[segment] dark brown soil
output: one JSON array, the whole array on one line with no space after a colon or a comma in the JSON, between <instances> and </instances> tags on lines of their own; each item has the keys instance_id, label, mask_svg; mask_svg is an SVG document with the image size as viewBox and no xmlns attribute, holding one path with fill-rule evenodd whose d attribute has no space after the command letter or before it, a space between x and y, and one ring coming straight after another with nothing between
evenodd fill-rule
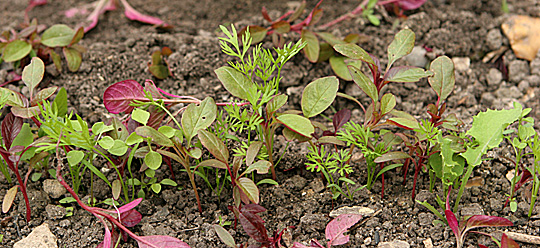
<instances>
[{"instance_id":1,"label":"dark brown soil","mask_svg":"<svg viewBox=\"0 0 540 248\"><path fill-rule=\"evenodd\" d=\"M101 103L105 87L122 80L134 79L140 82L152 78L147 68L151 52L166 45L174 51L169 60L174 77L155 81L158 86L174 94L191 95L202 99L208 95L222 102L230 98L212 71L225 64L227 57L220 52L216 30L219 24L234 23L239 27L249 24L265 24L260 14L261 6L266 6L273 18L289 10L287 0L271 1L184 0L180 1L152 0L131 0L132 6L144 13L160 17L176 27L173 31L163 32L150 26L130 21L119 11L109 12L102 17L97 27L86 35L81 43L87 48L80 71L76 73L64 73L54 78L49 76L52 85L65 87L69 95L70 108L90 122L100 121L110 116ZM500 31L500 25L506 16L500 11L500 1L486 0L431 0L417 10L405 13L409 18L394 25L398 20L393 14L383 15L381 27L372 26L362 19L354 19L334 26L329 31L340 37L354 32L365 35L370 39L361 45L367 51L379 57L386 57L386 47L400 27L410 27L416 34L416 44L433 49L433 55L470 58L470 66L456 72L456 88L448 102L448 109L469 124L477 113L488 108L507 108L516 100L533 109L530 115L539 121L540 73L526 62L525 70L510 72L516 75L497 85L487 85L487 75L492 66L481 61L486 54L509 42L505 37L493 41L487 33ZM364 206L374 209L377 215L365 219L350 232L351 240L346 247L376 247L379 241L404 240L412 247L423 247L423 241L430 237L435 247L455 247L455 239L449 227L431 224L437 218L428 210L411 200L412 170L404 187L400 170L386 173L385 197L380 199L381 182L376 182L372 191L359 191L353 201L343 198L333 201L318 175L304 170L305 159L297 154L306 151L306 145L293 144L286 152L280 143L280 152L286 153L278 171L279 186L261 186L261 205L269 210L261 215L269 231L280 230L289 226L296 227L290 231L293 241L324 240L324 226L330 221L329 212L338 206ZM231 190L225 189L219 200L201 179L197 179L203 204L203 214L198 213L189 181L176 164L177 181L183 189L165 187L162 192L143 201L138 209L144 216L142 222L133 229L139 235L172 235L195 247L224 247L211 227L221 216L233 221L233 215L226 207L232 203ZM37 226L46 221L58 239L59 247L94 247L103 239L103 228L96 218L77 207L73 216L53 220L45 211L46 206L59 204L57 200L51 199L42 191L42 180L28 185L32 208L32 221L26 223L24 219L24 204L20 195L16 200L18 204L8 213L0 216L15 218L0 229L4 237L0 247L10 247ZM513 166L499 156L513 156L506 144L490 153L490 160L477 167L472 175L483 179L483 186L466 189L459 214L485 214L506 217L516 225L507 230L540 236L540 207L536 206L532 219L527 219L528 203L523 189L518 192L518 210L514 213L503 207L510 185L505 176ZM333 74L328 63L311 64L301 55L297 55L284 73L283 91L290 95L290 108L299 109L300 90L314 79ZM414 84L390 86L388 90L398 96L398 108L425 118L425 106L436 99L427 82ZM61 12L89 1L53 1L34 9L29 15L48 25L63 23L74 26L84 17L67 19ZM23 20L26 1L0 0L0 29L16 28ZM320 23L325 23L354 8L359 1L335 0L323 2L324 15ZM511 13L539 16L540 2L533 0L509 1ZM429 177L425 173L419 177L416 199L436 205L435 194L428 191ZM351 178L365 184L365 164L357 161ZM475 246L478 242L494 247L484 236L470 235L466 246ZM341 91L360 97L360 93L350 82L341 81ZM108 188L96 179L96 189L101 197L111 197ZM228 228L239 241L247 241L247 237L241 229ZM12 186L0 175L0 197ZM518 62L510 49L504 56L506 65ZM335 109L355 106L339 98L334 105ZM510 97L507 92L515 85L519 91ZM171 177L167 169L157 174L164 178ZM119 247L135 247L135 242L131 241ZM308 9L312 8L316 1L308 1ZM527 243L520 247L535 247Z\"/></svg>"}]
</instances>

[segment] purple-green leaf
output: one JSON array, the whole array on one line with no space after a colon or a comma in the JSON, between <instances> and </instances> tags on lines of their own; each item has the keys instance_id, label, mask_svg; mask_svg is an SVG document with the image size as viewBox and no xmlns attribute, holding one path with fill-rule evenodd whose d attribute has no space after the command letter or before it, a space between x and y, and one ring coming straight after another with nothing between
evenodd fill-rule
<instances>
[{"instance_id":1,"label":"purple-green leaf","mask_svg":"<svg viewBox=\"0 0 540 248\"><path fill-rule=\"evenodd\" d=\"M351 59L360 60L372 65L376 64L375 63L370 55L363 49L357 45L348 43L349 44L338 44L334 46L334 50L335 50L344 56L345 56Z\"/></svg>"},{"instance_id":2,"label":"purple-green leaf","mask_svg":"<svg viewBox=\"0 0 540 248\"><path fill-rule=\"evenodd\" d=\"M393 41L391 43L388 48L388 64L387 68L391 68L391 67L396 60L410 53L413 49L415 40L415 36L414 32L409 29L403 29L396 34Z\"/></svg>"},{"instance_id":3,"label":"purple-green leaf","mask_svg":"<svg viewBox=\"0 0 540 248\"><path fill-rule=\"evenodd\" d=\"M218 160L224 163L228 163L229 156L229 152L225 144L214 134L208 131L204 130L198 130L197 133L198 133L198 137L204 147L209 150L210 153Z\"/></svg>"},{"instance_id":4,"label":"purple-green leaf","mask_svg":"<svg viewBox=\"0 0 540 248\"><path fill-rule=\"evenodd\" d=\"M306 45L303 50L305 54L309 61L313 63L317 62L317 61L319 57L319 52L320 48L319 46L319 42L315 34L307 29L303 29L301 35L301 37L302 41L306 42Z\"/></svg>"},{"instance_id":5,"label":"purple-green leaf","mask_svg":"<svg viewBox=\"0 0 540 248\"><path fill-rule=\"evenodd\" d=\"M362 215L352 214L344 214L337 217L330 222L326 227L325 231L325 235L328 240L329 244L334 246L337 245L341 245L346 244L349 240L349 236L344 234L348 229L354 225L360 220L362 219Z\"/></svg>"},{"instance_id":6,"label":"purple-green leaf","mask_svg":"<svg viewBox=\"0 0 540 248\"><path fill-rule=\"evenodd\" d=\"M440 56L431 62L430 69L433 73L433 76L428 79L429 84L439 97L441 101L445 100L451 93L453 91L455 83L455 77L454 64L452 60L446 56Z\"/></svg>"},{"instance_id":7,"label":"purple-green leaf","mask_svg":"<svg viewBox=\"0 0 540 248\"><path fill-rule=\"evenodd\" d=\"M348 66L350 72L353 80L360 88L363 92L367 94L374 102L377 102L379 97L377 88L373 82L358 68L354 66Z\"/></svg>"},{"instance_id":8,"label":"purple-green leaf","mask_svg":"<svg viewBox=\"0 0 540 248\"><path fill-rule=\"evenodd\" d=\"M248 198L251 202L258 204L259 202L259 191L256 185L251 179L245 177L241 177L243 178L238 179L238 185L242 191Z\"/></svg>"},{"instance_id":9,"label":"purple-green leaf","mask_svg":"<svg viewBox=\"0 0 540 248\"><path fill-rule=\"evenodd\" d=\"M231 234L227 231L221 226L216 224L214 224L212 225L215 231L222 242L229 247L234 248L238 247L237 246L235 241Z\"/></svg>"},{"instance_id":10,"label":"purple-green leaf","mask_svg":"<svg viewBox=\"0 0 540 248\"><path fill-rule=\"evenodd\" d=\"M123 112L129 113L133 110L133 106L128 105L134 101L132 100L142 100L146 99L143 91L143 87L139 83L134 80L125 80L114 84L110 86L105 90L103 98L104 104L106 108L110 113L117 114Z\"/></svg>"},{"instance_id":11,"label":"purple-green leaf","mask_svg":"<svg viewBox=\"0 0 540 248\"><path fill-rule=\"evenodd\" d=\"M138 237L137 241L138 243L139 248L158 248L162 247L173 248L190 248L190 246L184 242L176 238L168 236L156 235L154 236L146 236Z\"/></svg>"},{"instance_id":12,"label":"purple-green leaf","mask_svg":"<svg viewBox=\"0 0 540 248\"><path fill-rule=\"evenodd\" d=\"M5 62L11 62L18 61L25 57L29 54L32 49L32 45L25 41L19 40L15 40L6 44L3 50L3 57L2 57Z\"/></svg>"}]
</instances>

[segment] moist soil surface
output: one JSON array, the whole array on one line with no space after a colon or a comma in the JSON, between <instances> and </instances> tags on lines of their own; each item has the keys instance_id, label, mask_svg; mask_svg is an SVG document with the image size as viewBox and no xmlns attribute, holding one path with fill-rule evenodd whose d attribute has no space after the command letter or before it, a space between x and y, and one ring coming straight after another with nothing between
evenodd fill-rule
<instances>
[{"instance_id":1,"label":"moist soil surface","mask_svg":"<svg viewBox=\"0 0 540 248\"><path fill-rule=\"evenodd\" d=\"M102 98L104 90L115 82L132 79L142 83L146 79L153 79L160 88L177 95L189 95L202 99L209 96L219 101L230 101L230 97L212 71L226 64L228 58L220 51L217 30L219 24L233 23L240 28L249 24L267 25L259 11L265 5L271 17L276 18L300 3L281 0L274 1L182 0L131 0L130 4L141 12L159 17L176 27L171 31L159 30L151 26L131 21L124 17L121 11L108 12L100 18L98 26L85 35L80 44L87 48L80 70L76 73L64 72L58 75L46 74L45 83L66 88L69 96L69 108L91 123L104 120L111 116L103 106ZM328 31L339 37L355 32L364 36L359 46L380 58L386 58L386 48L399 28L410 27L416 34L416 45L431 49L427 56L448 55L456 64L456 87L448 102L448 112L457 114L469 127L474 115L489 108L495 109L510 108L514 100L532 109L530 115L539 121L540 70L534 66L539 64L517 59L511 49L504 52L503 61L510 69L508 79L501 79L493 65L481 61L488 53L509 45L501 30L501 24L508 16L500 11L500 1L486 0L431 0L417 10L405 12L406 20L380 9L376 11L381 19L381 26L374 26L361 18L354 18L331 27ZM291 241L307 242L311 239L324 240L324 230L331 210L344 206L363 206L373 209L375 213L362 219L350 232L350 242L343 247L375 247L381 242L399 240L407 242L411 247L424 247L423 241L430 239L435 247L455 247L455 239L448 226L432 223L437 217L411 198L414 170L410 169L405 183L400 169L386 172L384 197L381 197L381 179L376 182L372 190L360 190L352 200L342 197L334 201L319 175L305 170L305 156L307 145L292 143L285 151L284 138L278 135L277 154L285 153L277 172L279 185L261 185L261 205L268 210L261 214L269 233L287 228L283 244L292 245ZM218 198L200 177L196 179L202 201L203 214L198 212L195 198L187 177L178 164L173 165L179 188L165 186L160 194L148 196L137 208L144 218L132 230L139 235L169 235L185 241L192 247L224 247L211 226L221 217L233 221L235 216L226 208L232 203L232 192L226 188ZM540 236L540 206L535 207L532 218L527 218L530 187L524 187L517 192L518 207L515 213L503 205L511 185L506 175L514 166L501 156L514 157L511 146L504 142L501 147L490 152L487 160L474 170L472 177L481 182L465 190L458 215L484 214L505 217L514 223L513 227L481 230L489 233L500 229ZM96 218L77 206L69 218L53 213L59 202L43 192L43 179L28 183L33 219L28 223L24 219L25 207L20 192L12 210L3 216L1 232L4 236L0 246L9 247L46 221L57 239L59 247L94 247L103 240L103 228ZM300 109L299 101L304 86L315 79L333 74L328 62L312 64L300 53L286 66L280 91L289 95L288 109ZM387 90L397 96L397 108L426 119L426 106L436 101L436 97L425 80L414 84L391 85ZM31 11L29 16L48 26L59 23L75 26L85 17L66 18L62 11L84 5L89 1L52 1ZM2 30L17 29L23 18L27 1L8 0L0 2L0 26ZM173 53L168 59L174 77L158 80L152 77L147 68L151 53L163 46L171 47ZM337 0L322 2L323 16L320 23L326 23L355 8L359 1ZM419 174L415 200L427 201L436 207L436 195L443 196L438 182L434 192L429 192L429 178L426 172ZM513 1L509 0L510 13L539 16L540 2L533 0ZM362 160L355 160L351 178L361 184L366 184L366 168ZM367 102L367 98L352 82L340 81L340 90ZM353 120L358 121L364 117L353 103L338 98L333 109L353 108ZM100 201L110 196L110 190L101 180L94 180L95 195ZM465 246L476 246L479 242L495 248L494 243L482 235L472 234L468 238ZM238 241L253 244L241 228L226 227ZM4 177L0 176L0 197L11 187ZM157 174L159 179L172 177L167 169L160 169ZM11 68L3 63L0 81L6 81L5 74ZM88 192L90 177L88 173L81 192ZM132 239L118 247L137 247ZM11 84L11 89L22 90L23 83ZM299 37L295 34L284 37L294 42ZM308 10L314 7L316 1L308 1ZM115 178L114 173L108 172L109 181ZM272 47L271 42L267 39L263 46ZM522 242L521 247L536 247Z\"/></svg>"}]
</instances>

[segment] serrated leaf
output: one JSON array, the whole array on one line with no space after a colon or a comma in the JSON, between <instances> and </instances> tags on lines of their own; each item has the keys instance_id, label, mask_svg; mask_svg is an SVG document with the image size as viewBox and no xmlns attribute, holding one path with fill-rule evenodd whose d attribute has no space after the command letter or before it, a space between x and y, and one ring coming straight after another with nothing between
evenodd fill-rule
<instances>
[{"instance_id":1,"label":"serrated leaf","mask_svg":"<svg viewBox=\"0 0 540 248\"><path fill-rule=\"evenodd\" d=\"M348 43L349 44L338 44L334 46L334 50L335 50L342 55L351 59L360 60L372 65L376 64L375 63L370 55L363 49L357 45Z\"/></svg>"},{"instance_id":2,"label":"serrated leaf","mask_svg":"<svg viewBox=\"0 0 540 248\"><path fill-rule=\"evenodd\" d=\"M150 151L145 155L144 160L145 164L152 170L156 170L161 166L162 162L162 155L154 151Z\"/></svg>"},{"instance_id":3,"label":"serrated leaf","mask_svg":"<svg viewBox=\"0 0 540 248\"><path fill-rule=\"evenodd\" d=\"M363 92L367 94L374 102L378 102L378 93L377 89L375 85L360 69L353 66L348 66L350 72L353 80L360 88Z\"/></svg>"},{"instance_id":4,"label":"serrated leaf","mask_svg":"<svg viewBox=\"0 0 540 248\"><path fill-rule=\"evenodd\" d=\"M201 102L198 106L190 103L183 114L181 121L183 130L188 144L190 143L192 138L196 135L199 130L205 129L211 125L215 121L217 111L217 107L213 99L208 97Z\"/></svg>"},{"instance_id":5,"label":"serrated leaf","mask_svg":"<svg viewBox=\"0 0 540 248\"><path fill-rule=\"evenodd\" d=\"M277 120L284 125L293 131L303 136L307 137L311 137L311 134L315 132L315 130L309 119L305 118L305 117L293 114L284 114L277 117Z\"/></svg>"},{"instance_id":6,"label":"serrated leaf","mask_svg":"<svg viewBox=\"0 0 540 248\"><path fill-rule=\"evenodd\" d=\"M317 61L319 57L319 50L320 52L319 42L315 34L307 29L303 29L301 35L301 37L302 41L306 42L306 45L303 49L304 52L309 61L313 63L317 62Z\"/></svg>"},{"instance_id":7,"label":"serrated leaf","mask_svg":"<svg viewBox=\"0 0 540 248\"><path fill-rule=\"evenodd\" d=\"M346 244L349 240L349 236L344 234L347 230L363 218L361 215L353 214L342 214L331 221L326 227L325 231L325 235L328 240L329 244L333 246L338 245Z\"/></svg>"},{"instance_id":8,"label":"serrated leaf","mask_svg":"<svg viewBox=\"0 0 540 248\"><path fill-rule=\"evenodd\" d=\"M14 40L14 41L7 43L3 49L3 54L2 59L3 57L4 62L13 62L18 61L22 59L28 55L31 51L33 46L25 41L19 40Z\"/></svg>"},{"instance_id":9,"label":"serrated leaf","mask_svg":"<svg viewBox=\"0 0 540 248\"><path fill-rule=\"evenodd\" d=\"M70 166L74 166L80 163L84 157L84 153L82 151L76 150L72 150L67 153L67 160Z\"/></svg>"},{"instance_id":10,"label":"serrated leaf","mask_svg":"<svg viewBox=\"0 0 540 248\"><path fill-rule=\"evenodd\" d=\"M414 32L409 29L403 29L397 33L388 48L388 64L387 68L391 68L392 64L398 59L410 53L413 49L415 40L415 36Z\"/></svg>"},{"instance_id":11,"label":"serrated leaf","mask_svg":"<svg viewBox=\"0 0 540 248\"><path fill-rule=\"evenodd\" d=\"M3 213L7 213L11 207L16 196L17 192L19 186L17 185L9 189L4 196L4 198L2 204L2 211Z\"/></svg>"},{"instance_id":12,"label":"serrated leaf","mask_svg":"<svg viewBox=\"0 0 540 248\"><path fill-rule=\"evenodd\" d=\"M396 104L396 100L394 95L390 93L387 93L383 95L381 99L381 115L384 115L388 113L393 110Z\"/></svg>"},{"instance_id":13,"label":"serrated leaf","mask_svg":"<svg viewBox=\"0 0 540 248\"><path fill-rule=\"evenodd\" d=\"M217 159L223 162L224 163L228 163L229 155L228 149L227 148L225 144L214 134L208 131L204 130L200 130L196 133L198 133L198 137L204 147L208 149L211 154Z\"/></svg>"},{"instance_id":14,"label":"serrated leaf","mask_svg":"<svg viewBox=\"0 0 540 248\"><path fill-rule=\"evenodd\" d=\"M452 60L446 56L440 56L431 62L430 69L433 73L433 76L428 79L429 84L439 97L441 101L445 100L451 93L453 91L455 83L455 73L454 64Z\"/></svg>"},{"instance_id":15,"label":"serrated leaf","mask_svg":"<svg viewBox=\"0 0 540 248\"><path fill-rule=\"evenodd\" d=\"M416 67L410 66L401 66L397 67L392 67L385 75L386 79L384 80L391 82L400 82L404 83L411 82L417 82L421 79L427 77L432 76L433 72L429 71L425 71L424 69Z\"/></svg>"},{"instance_id":16,"label":"serrated leaf","mask_svg":"<svg viewBox=\"0 0 540 248\"><path fill-rule=\"evenodd\" d=\"M220 81L228 92L234 96L244 100L252 98L248 95L255 90L256 92L256 87L254 83L249 80L245 75L233 68L226 66L224 66L219 68L214 71Z\"/></svg>"},{"instance_id":17,"label":"serrated leaf","mask_svg":"<svg viewBox=\"0 0 540 248\"><path fill-rule=\"evenodd\" d=\"M45 30L42 36L41 43L46 46L51 47L64 47L70 45L71 42L76 34L75 31L66 25L62 24L56 24Z\"/></svg>"},{"instance_id":18,"label":"serrated leaf","mask_svg":"<svg viewBox=\"0 0 540 248\"><path fill-rule=\"evenodd\" d=\"M254 203L258 204L259 202L259 191L256 185L252 180L248 178L243 177L239 179L238 180L238 185L242 191L248 198L248 199Z\"/></svg>"},{"instance_id":19,"label":"serrated leaf","mask_svg":"<svg viewBox=\"0 0 540 248\"><path fill-rule=\"evenodd\" d=\"M43 62L39 57L36 57L32 58L31 63L24 68L22 74L22 79L23 81L30 91L30 95L33 96L33 92L42 79L45 71L45 67Z\"/></svg>"},{"instance_id":20,"label":"serrated leaf","mask_svg":"<svg viewBox=\"0 0 540 248\"><path fill-rule=\"evenodd\" d=\"M325 110L331 105L335 98L339 87L339 82L337 78L333 76L329 77L320 78L312 82L305 87L302 95L301 104L303 113L306 118L310 118L319 114Z\"/></svg>"},{"instance_id":21,"label":"serrated leaf","mask_svg":"<svg viewBox=\"0 0 540 248\"><path fill-rule=\"evenodd\" d=\"M135 129L135 132L140 136L146 138L151 138L152 142L158 145L168 147L173 147L174 145L172 141L164 135L153 128L148 126L140 126Z\"/></svg>"}]
</instances>

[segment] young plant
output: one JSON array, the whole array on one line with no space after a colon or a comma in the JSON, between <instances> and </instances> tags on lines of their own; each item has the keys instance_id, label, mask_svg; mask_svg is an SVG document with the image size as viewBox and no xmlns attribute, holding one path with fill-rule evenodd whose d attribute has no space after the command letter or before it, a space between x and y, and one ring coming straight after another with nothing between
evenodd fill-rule
<instances>
[{"instance_id":1,"label":"young plant","mask_svg":"<svg viewBox=\"0 0 540 248\"><path fill-rule=\"evenodd\" d=\"M38 57L48 64L53 63L58 71L62 71L61 57L58 52L61 48L69 70L73 72L77 71L81 65L82 55L86 50L81 46L77 44L84 37L84 32L82 28L75 30L63 24L56 24L45 30L45 26L37 24L35 18L30 24L18 33L13 30L4 32L0 36L0 62L13 62L15 68L25 65L31 58Z\"/></svg>"},{"instance_id":2,"label":"young plant","mask_svg":"<svg viewBox=\"0 0 540 248\"><path fill-rule=\"evenodd\" d=\"M170 76L172 77L173 75L171 71L168 63L166 59L166 57L170 56L172 53L171 49L167 47L163 47L161 50L155 51L152 54L152 61L148 64L148 68L151 74L157 78L160 79L164 79Z\"/></svg>"},{"instance_id":3,"label":"young plant","mask_svg":"<svg viewBox=\"0 0 540 248\"><path fill-rule=\"evenodd\" d=\"M349 240L349 236L344 234L350 228L356 224L362 217L361 215L353 214L343 214L330 221L326 227L325 231L325 235L327 240L326 248L329 248L333 246L346 244ZM294 243L293 248L310 248L308 247L325 248L322 244L315 239L311 240L309 247L297 242Z\"/></svg>"}]
</instances>

